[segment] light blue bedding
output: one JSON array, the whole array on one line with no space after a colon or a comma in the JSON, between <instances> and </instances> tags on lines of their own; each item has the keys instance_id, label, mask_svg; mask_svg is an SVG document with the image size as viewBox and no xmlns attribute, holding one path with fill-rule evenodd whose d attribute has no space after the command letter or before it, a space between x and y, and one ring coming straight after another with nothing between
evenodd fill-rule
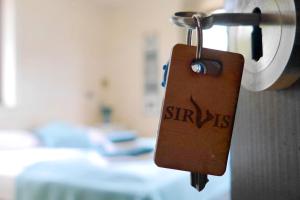
<instances>
[{"instance_id":1,"label":"light blue bedding","mask_svg":"<svg viewBox=\"0 0 300 200\"><path fill-rule=\"evenodd\" d=\"M61 148L65 147L74 148L93 148L94 146L91 142L85 129L77 127L71 124L62 122L53 122L39 128L35 130L34 131L40 140L43 145L43 146L53 148Z\"/></svg>"},{"instance_id":2,"label":"light blue bedding","mask_svg":"<svg viewBox=\"0 0 300 200\"><path fill-rule=\"evenodd\" d=\"M22 174L17 179L16 200L152 200L199 199L200 194L190 187L188 173L163 169L159 169L150 161L124 162L107 167L100 167L88 162L83 159L78 159L74 160L69 160L40 163L30 167Z\"/></svg>"}]
</instances>

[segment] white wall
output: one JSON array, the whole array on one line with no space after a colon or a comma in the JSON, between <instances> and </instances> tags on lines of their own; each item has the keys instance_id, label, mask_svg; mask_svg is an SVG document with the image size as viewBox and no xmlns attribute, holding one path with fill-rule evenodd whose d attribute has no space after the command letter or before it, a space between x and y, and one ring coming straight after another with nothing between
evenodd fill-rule
<instances>
[{"instance_id":1,"label":"white wall","mask_svg":"<svg viewBox=\"0 0 300 200\"><path fill-rule=\"evenodd\" d=\"M219 9L223 8L224 4L224 0L186 0L182 2L184 3L183 4L184 10L187 10L201 12L208 13L217 9Z\"/></svg>"},{"instance_id":2,"label":"white wall","mask_svg":"<svg viewBox=\"0 0 300 200\"><path fill-rule=\"evenodd\" d=\"M144 112L143 86L144 74L143 58L144 38L146 34L156 34L159 38L159 70L162 74L161 67L169 58L172 47L179 42L184 42L183 30L171 24L169 20L175 11L182 11L184 7L192 9L192 3L185 2L178 0L129 0L125 1L91 0L14 0L16 4L17 41L17 107L10 109L0 107L0 128L29 128L48 121L60 119L75 122L92 124L99 121L99 107L102 103L112 106L114 112L113 117L115 122L137 130L143 135L155 136L159 121L159 116L147 116ZM110 84L107 90L101 89L100 82L103 78L108 79ZM163 89L161 89L161 97L163 94Z\"/></svg>"},{"instance_id":3,"label":"white wall","mask_svg":"<svg viewBox=\"0 0 300 200\"><path fill-rule=\"evenodd\" d=\"M171 24L169 20L174 12L180 10L181 1L177 0L153 0L149 1L143 0L130 0L125 3L110 9L109 16L108 32L106 44L104 76L109 79L110 85L109 90L105 92L104 102L112 106L114 110L114 120L130 128L138 130L140 134L145 135L152 136L156 135L156 131L159 123L159 115L155 116L147 116L144 112L144 99L143 92L144 68L143 63L144 37L148 34L156 34L159 38L159 71L162 75L162 65L168 61L172 47L179 41L179 28ZM161 80L159 77L159 85Z\"/></svg>"},{"instance_id":4,"label":"white wall","mask_svg":"<svg viewBox=\"0 0 300 200\"><path fill-rule=\"evenodd\" d=\"M17 106L11 109L0 107L0 128L29 128L38 124L58 119L67 120L73 122L93 122L97 120L99 101L99 78L101 75L102 55L103 51L102 42L103 38L101 34L104 30L102 21L103 19L101 9L92 3L86 3L86 0L15 0L16 7L17 41Z\"/></svg>"},{"instance_id":5,"label":"white wall","mask_svg":"<svg viewBox=\"0 0 300 200\"><path fill-rule=\"evenodd\" d=\"M111 86L109 90L105 92L104 102L111 105L114 110L114 120L130 128L137 129L143 135L153 136L156 135L159 122L159 115L155 116L146 116L143 109L144 98L143 93L144 68L143 63L143 40L145 35L155 33L159 38L159 57L160 68L159 70L162 74L162 66L169 58L172 48L176 43L185 42L185 30L172 24L169 19L175 12L184 10L201 11L205 12L209 10L218 8L222 6L223 0L205 0L201 1L197 0L182 1L178 0L129 0L109 9L109 13L106 15L109 20L106 44L106 48L104 60L106 61L103 73L105 77L109 79ZM161 89L161 95L163 95L163 89Z\"/></svg>"}]
</instances>

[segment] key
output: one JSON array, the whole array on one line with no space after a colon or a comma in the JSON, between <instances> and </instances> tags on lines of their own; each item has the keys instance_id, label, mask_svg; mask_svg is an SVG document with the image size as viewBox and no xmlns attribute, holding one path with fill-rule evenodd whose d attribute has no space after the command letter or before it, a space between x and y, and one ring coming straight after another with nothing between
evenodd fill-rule
<instances>
[{"instance_id":1,"label":"key","mask_svg":"<svg viewBox=\"0 0 300 200\"><path fill-rule=\"evenodd\" d=\"M204 189L209 180L208 181L207 175L204 175L200 173L195 172L191 172L191 185L200 192L201 191Z\"/></svg>"},{"instance_id":2,"label":"key","mask_svg":"<svg viewBox=\"0 0 300 200\"><path fill-rule=\"evenodd\" d=\"M214 67L211 66L211 62L207 63L205 63L201 60L200 59L196 59L192 62L191 67L191 68L195 73L199 73L199 74L203 73L207 73L207 71L209 68L209 74L219 75L218 74L221 70L220 71L221 66L218 65L218 63L214 65ZM191 172L190 174L191 184L198 192L202 191L205 187L208 181L209 181L206 174L202 174L197 172ZM192 37L193 31L192 29L188 29L187 40L187 44L188 46L192 46ZM201 53L200 51L199 53L197 49L197 54ZM216 72L214 73L210 73L212 71ZM202 34L200 34L200 37L202 37ZM210 67L208 65L209 63Z\"/></svg>"},{"instance_id":3,"label":"key","mask_svg":"<svg viewBox=\"0 0 300 200\"><path fill-rule=\"evenodd\" d=\"M207 175L204 175L200 173L195 172L191 172L191 178L190 176L191 181L191 185L200 192L201 191L204 189L209 180L208 181ZM165 88L167 83L167 78L169 66L169 60L167 63L163 65L163 76L162 87ZM194 72L199 73L202 71L200 70L204 68L202 66L201 68L202 62L193 62L192 65L193 65L192 68ZM188 32L187 39L187 43L190 47L191 46L192 34L192 29L189 29ZM220 69L216 68L221 66L219 66L215 67L211 67L208 69L214 69L214 73L208 73L217 75L220 71ZM203 63L204 65L206 64L207 66L207 63Z\"/></svg>"},{"instance_id":4,"label":"key","mask_svg":"<svg viewBox=\"0 0 300 200\"><path fill-rule=\"evenodd\" d=\"M155 154L155 163L160 167L187 171L191 172L191 185L199 191L203 190L208 182L207 175L221 176L225 173L233 127L244 63L244 59L242 55L234 53L202 48L202 39L201 22L200 18L196 17L197 21L197 33L198 43L197 47L191 46L191 29L189 32L187 41L188 45L178 44L174 46L168 66L165 66L164 80L163 85L166 86L165 96L163 104Z\"/></svg>"},{"instance_id":5,"label":"key","mask_svg":"<svg viewBox=\"0 0 300 200\"><path fill-rule=\"evenodd\" d=\"M209 180L208 181L207 175L204 175L200 173L195 172L191 172L191 185L200 192L201 191L204 189ZM169 62L168 62L164 65L163 66L163 76L162 87L166 88L167 78L168 70L169 66ZM214 67L213 69L215 69Z\"/></svg>"}]
</instances>

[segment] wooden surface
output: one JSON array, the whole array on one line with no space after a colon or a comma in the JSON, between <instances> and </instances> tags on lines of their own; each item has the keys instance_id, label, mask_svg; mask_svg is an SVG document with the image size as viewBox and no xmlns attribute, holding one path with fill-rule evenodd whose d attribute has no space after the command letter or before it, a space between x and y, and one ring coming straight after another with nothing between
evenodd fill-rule
<instances>
[{"instance_id":1,"label":"wooden surface","mask_svg":"<svg viewBox=\"0 0 300 200\"><path fill-rule=\"evenodd\" d=\"M200 75L192 71L190 66L196 55L196 48L185 45L176 45L173 50L169 72L169 76L162 113L156 152L155 160L158 166L164 167L202 173L203 174L221 175L225 172L233 125L240 86L244 60L242 56L238 54L207 49L203 49L202 58L205 59L219 61L223 66L221 74L217 76L204 75Z\"/></svg>"},{"instance_id":2,"label":"wooden surface","mask_svg":"<svg viewBox=\"0 0 300 200\"><path fill-rule=\"evenodd\" d=\"M290 89L278 91L269 91L257 93L249 92L242 89L241 91L233 137L232 146L232 200L299 200L300 198L300 84L298 80L298 83Z\"/></svg>"}]
</instances>

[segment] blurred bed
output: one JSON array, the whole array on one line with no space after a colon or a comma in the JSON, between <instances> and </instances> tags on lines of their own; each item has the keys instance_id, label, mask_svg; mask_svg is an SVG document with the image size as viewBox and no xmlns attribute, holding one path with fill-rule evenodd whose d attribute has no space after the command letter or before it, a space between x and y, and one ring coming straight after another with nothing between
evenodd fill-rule
<instances>
[{"instance_id":1,"label":"blurred bed","mask_svg":"<svg viewBox=\"0 0 300 200\"><path fill-rule=\"evenodd\" d=\"M57 126L44 129L38 138L33 134L17 131L3 134L0 133L0 200L75 200L79 199L92 200L151 200L196 199L230 199L228 182L221 182L214 184L214 179L209 183L206 193L198 193L189 185L189 173L163 169L156 167L153 162L153 153L149 151L149 147L154 145L154 139L135 138L126 132L121 134L126 137L120 137L116 134L112 137L108 140L116 143L108 142L100 132L90 131L89 137L94 143L101 144L102 148L86 148L84 144L84 139L77 136L69 139L68 144L53 142L53 138L45 144L40 141L41 135L56 132L62 135L60 131L66 132L70 132L70 128L65 128L61 129L61 124L58 131ZM82 140L77 142L80 148L74 146L75 142L71 140ZM63 138L59 138L60 142Z\"/></svg>"}]
</instances>

